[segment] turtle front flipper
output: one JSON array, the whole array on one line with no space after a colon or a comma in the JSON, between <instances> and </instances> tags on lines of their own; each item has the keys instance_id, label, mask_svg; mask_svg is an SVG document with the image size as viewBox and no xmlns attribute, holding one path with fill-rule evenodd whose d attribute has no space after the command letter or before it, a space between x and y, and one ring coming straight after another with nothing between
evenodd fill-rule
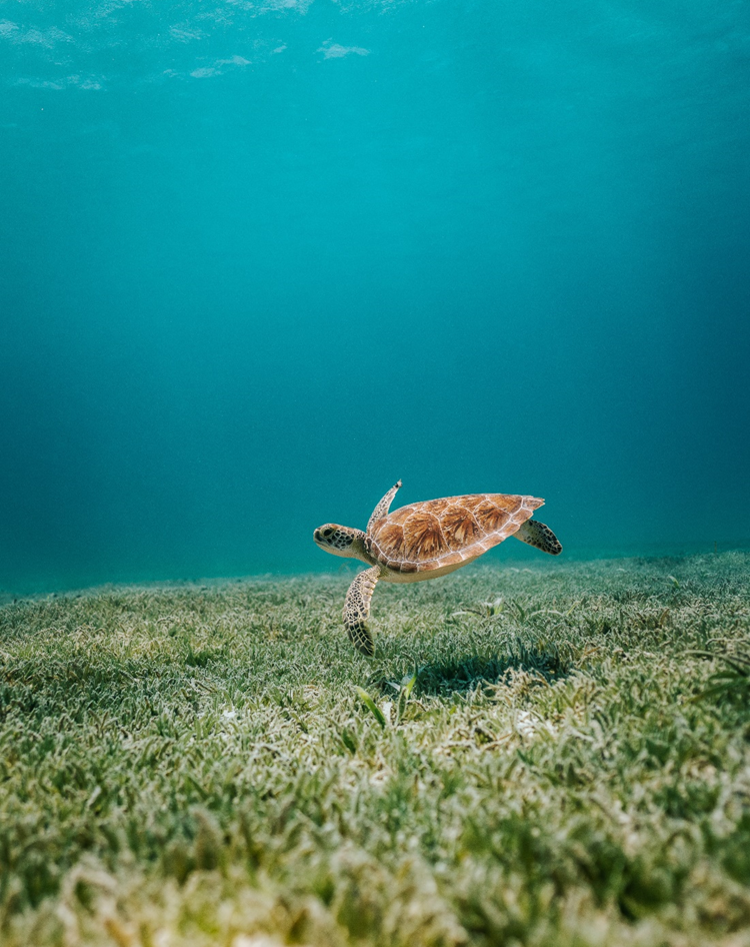
<instances>
[{"instance_id":1,"label":"turtle front flipper","mask_svg":"<svg viewBox=\"0 0 750 947\"><path fill-rule=\"evenodd\" d=\"M516 538L545 552L552 555L559 555L562 551L562 547L559 541L553 532L547 525L536 520L530 519L523 523L516 533L514 534Z\"/></svg>"},{"instance_id":2,"label":"turtle front flipper","mask_svg":"<svg viewBox=\"0 0 750 947\"><path fill-rule=\"evenodd\" d=\"M344 623L350 640L357 650L369 657L374 655L374 640L366 624L370 611L370 605L373 592L380 575L380 568L376 566L358 574L351 583L346 596L343 614Z\"/></svg>"},{"instance_id":3,"label":"turtle front flipper","mask_svg":"<svg viewBox=\"0 0 750 947\"><path fill-rule=\"evenodd\" d=\"M379 519L387 515L394 497L402 485L402 481L400 479L386 494L378 503L372 513L367 526L367 534L369 535L372 525Z\"/></svg>"}]
</instances>

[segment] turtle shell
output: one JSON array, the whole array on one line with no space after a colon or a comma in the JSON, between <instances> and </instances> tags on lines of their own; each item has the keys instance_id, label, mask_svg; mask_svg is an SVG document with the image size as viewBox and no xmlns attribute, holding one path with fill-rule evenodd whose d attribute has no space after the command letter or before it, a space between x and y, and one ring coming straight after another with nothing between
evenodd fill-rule
<instances>
[{"instance_id":1,"label":"turtle shell","mask_svg":"<svg viewBox=\"0 0 750 947\"><path fill-rule=\"evenodd\" d=\"M401 573L427 572L461 564L477 557L515 533L544 501L530 496L495 494L481 494L451 497L415 503L402 507L375 521L366 534L365 547L375 559L390 570Z\"/></svg>"}]
</instances>

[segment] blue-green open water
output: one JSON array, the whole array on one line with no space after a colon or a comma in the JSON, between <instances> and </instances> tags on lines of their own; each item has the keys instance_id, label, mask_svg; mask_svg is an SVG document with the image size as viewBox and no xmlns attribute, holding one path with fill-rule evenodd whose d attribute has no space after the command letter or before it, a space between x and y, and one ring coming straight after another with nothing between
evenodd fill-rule
<instances>
[{"instance_id":1,"label":"blue-green open water","mask_svg":"<svg viewBox=\"0 0 750 947\"><path fill-rule=\"evenodd\" d=\"M744 0L258 0L5 2L0 5L0 590L25 592L101 583L336 569L311 541L312 528L329 519L364 528L372 506L399 476L405 482L398 502L469 492L526 492L547 498L542 514L572 557L725 549L750 540L750 5ZM488 555L494 561L542 555L510 541Z\"/></svg>"}]
</instances>

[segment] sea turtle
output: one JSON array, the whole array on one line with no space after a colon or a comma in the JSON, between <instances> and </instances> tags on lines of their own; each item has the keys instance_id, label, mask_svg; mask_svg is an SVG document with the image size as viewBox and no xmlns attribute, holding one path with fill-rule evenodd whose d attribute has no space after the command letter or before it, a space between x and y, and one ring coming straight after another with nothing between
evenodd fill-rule
<instances>
[{"instance_id":1,"label":"sea turtle","mask_svg":"<svg viewBox=\"0 0 750 947\"><path fill-rule=\"evenodd\" d=\"M374 642L367 625L372 594L378 580L393 582L417 582L448 574L472 562L511 535L551 555L558 555L563 549L553 532L543 523L529 518L545 501L529 496L494 494L464 495L413 503L389 513L391 503L401 484L400 479L378 503L369 520L366 531L330 523L315 529L313 539L320 548L334 555L359 559L372 567L355 576L346 595L343 617L349 638L358 650L368 656L374 655Z\"/></svg>"}]
</instances>

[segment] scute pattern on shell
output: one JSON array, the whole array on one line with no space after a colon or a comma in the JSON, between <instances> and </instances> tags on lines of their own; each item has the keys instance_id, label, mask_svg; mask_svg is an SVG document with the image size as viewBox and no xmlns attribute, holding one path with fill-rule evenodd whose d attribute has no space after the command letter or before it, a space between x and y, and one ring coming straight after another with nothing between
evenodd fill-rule
<instances>
[{"instance_id":1,"label":"scute pattern on shell","mask_svg":"<svg viewBox=\"0 0 750 947\"><path fill-rule=\"evenodd\" d=\"M409 573L435 570L475 558L515 533L544 501L536 497L498 494L480 494L444 498L412 504L398 509L374 522L365 539L366 548L382 564L395 571Z\"/></svg>"}]
</instances>

